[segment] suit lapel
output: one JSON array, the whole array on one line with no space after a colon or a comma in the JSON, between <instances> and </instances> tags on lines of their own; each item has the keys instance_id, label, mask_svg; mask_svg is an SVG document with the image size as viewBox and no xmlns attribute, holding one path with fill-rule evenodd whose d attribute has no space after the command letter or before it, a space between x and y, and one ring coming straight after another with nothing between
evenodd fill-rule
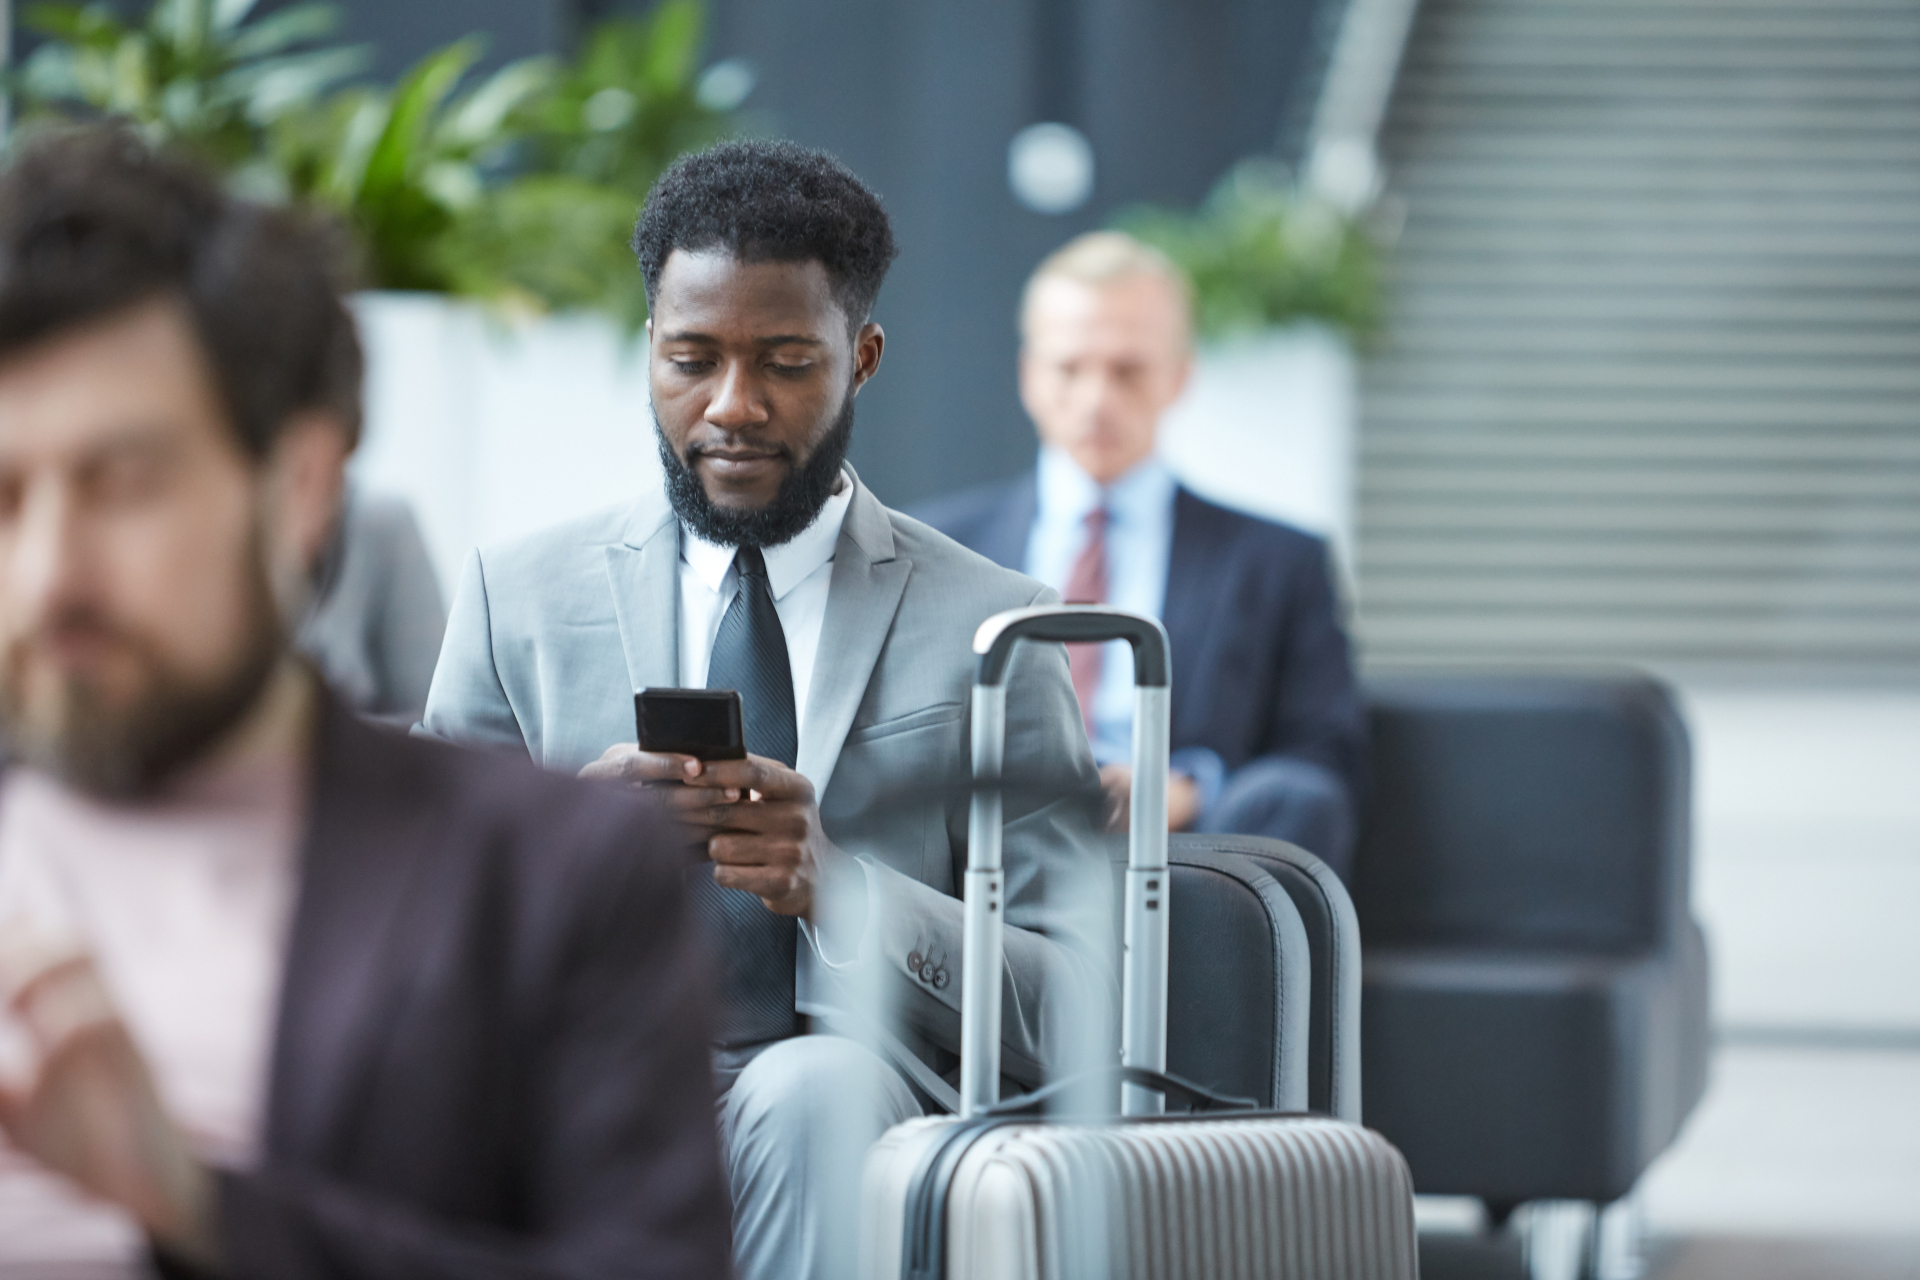
<instances>
[{"instance_id":1,"label":"suit lapel","mask_svg":"<svg viewBox=\"0 0 1920 1280\"><path fill-rule=\"evenodd\" d=\"M1204 506L1182 486L1175 493L1173 530L1169 556L1166 591L1160 615L1168 632L1173 665L1172 716L1176 726L1194 673L1207 669L1206 651L1209 619L1227 615L1217 613L1212 595L1222 577L1212 560L1215 541L1207 536Z\"/></svg>"},{"instance_id":2,"label":"suit lapel","mask_svg":"<svg viewBox=\"0 0 1920 1280\"><path fill-rule=\"evenodd\" d=\"M405 900L436 844L439 818L406 752L324 697L317 732L310 821L302 863L302 877L282 984L267 1122L267 1150L276 1157L328 1165L336 1154L328 1146L345 1138L338 1121L350 1113L353 1088L363 1078L395 991L381 986L411 969L394 952L419 940L402 937L395 928Z\"/></svg>"},{"instance_id":3,"label":"suit lapel","mask_svg":"<svg viewBox=\"0 0 1920 1280\"><path fill-rule=\"evenodd\" d=\"M827 603L798 754L797 769L815 783L816 793L823 796L888 634L911 570L911 562L895 556L892 526L887 510L855 477L856 490L837 541Z\"/></svg>"},{"instance_id":4,"label":"suit lapel","mask_svg":"<svg viewBox=\"0 0 1920 1280\"><path fill-rule=\"evenodd\" d=\"M635 506L622 541L607 548L608 575L625 661L634 691L649 687L676 687L679 683L678 640L678 601L679 528L663 495L643 497Z\"/></svg>"}]
</instances>

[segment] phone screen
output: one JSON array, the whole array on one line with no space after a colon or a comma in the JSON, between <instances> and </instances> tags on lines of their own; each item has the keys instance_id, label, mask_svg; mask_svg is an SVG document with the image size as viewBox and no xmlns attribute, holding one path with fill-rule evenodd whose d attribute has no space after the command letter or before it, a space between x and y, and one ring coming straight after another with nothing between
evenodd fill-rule
<instances>
[{"instance_id":1,"label":"phone screen","mask_svg":"<svg viewBox=\"0 0 1920 1280\"><path fill-rule=\"evenodd\" d=\"M732 690L644 689L635 696L638 740L641 750L691 755L703 759L736 759L745 756L739 694Z\"/></svg>"}]
</instances>

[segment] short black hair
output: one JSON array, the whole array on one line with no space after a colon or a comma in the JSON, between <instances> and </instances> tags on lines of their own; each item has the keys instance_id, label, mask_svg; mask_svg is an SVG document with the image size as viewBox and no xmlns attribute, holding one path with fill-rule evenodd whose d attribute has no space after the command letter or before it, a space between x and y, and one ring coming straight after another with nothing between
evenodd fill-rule
<instances>
[{"instance_id":1,"label":"short black hair","mask_svg":"<svg viewBox=\"0 0 1920 1280\"><path fill-rule=\"evenodd\" d=\"M125 126L111 124L49 131L28 142L0 175L0 360L72 329L156 299L176 299L189 316L238 439L250 457L264 458L293 414L314 409L331 413L354 441L360 431L363 355L354 322L342 296L347 281L345 239L335 226L310 215L235 198L198 162L150 145Z\"/></svg>"},{"instance_id":2,"label":"short black hair","mask_svg":"<svg viewBox=\"0 0 1920 1280\"><path fill-rule=\"evenodd\" d=\"M729 141L677 159L662 175L648 194L631 243L641 268L649 309L655 304L660 273L673 250L696 251L725 247L741 262L818 260L827 272L835 299L853 327L867 321L888 269L897 252L890 222L878 196L833 155L784 140Z\"/></svg>"}]
</instances>

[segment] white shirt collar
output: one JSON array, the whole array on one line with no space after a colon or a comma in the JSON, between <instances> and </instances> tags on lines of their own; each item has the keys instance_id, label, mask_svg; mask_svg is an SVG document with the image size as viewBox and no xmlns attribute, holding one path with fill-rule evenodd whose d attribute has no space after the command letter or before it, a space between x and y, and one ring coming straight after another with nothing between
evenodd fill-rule
<instances>
[{"instance_id":1,"label":"white shirt collar","mask_svg":"<svg viewBox=\"0 0 1920 1280\"><path fill-rule=\"evenodd\" d=\"M838 488L828 499L813 521L790 541L763 549L771 591L777 601L832 559L854 491L854 482L843 470ZM682 522L681 557L710 589L719 594L732 567L737 548L709 542Z\"/></svg>"},{"instance_id":2,"label":"white shirt collar","mask_svg":"<svg viewBox=\"0 0 1920 1280\"><path fill-rule=\"evenodd\" d=\"M1127 523L1130 517L1147 517L1170 505L1177 482L1168 467L1152 454L1104 490L1063 451L1044 447L1039 460L1038 496L1041 518L1051 521L1063 521L1076 525L1103 502L1117 523Z\"/></svg>"}]
</instances>

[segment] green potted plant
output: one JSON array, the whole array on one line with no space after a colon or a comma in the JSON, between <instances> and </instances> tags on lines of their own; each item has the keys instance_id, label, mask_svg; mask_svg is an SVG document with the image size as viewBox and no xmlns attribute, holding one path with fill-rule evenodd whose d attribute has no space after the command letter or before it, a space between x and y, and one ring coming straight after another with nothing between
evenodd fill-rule
<instances>
[{"instance_id":1,"label":"green potted plant","mask_svg":"<svg viewBox=\"0 0 1920 1280\"><path fill-rule=\"evenodd\" d=\"M675 155L729 134L753 79L739 63L703 64L703 0L666 0L642 18L611 21L590 30L575 56L522 59L479 77L480 38L460 39L426 56L390 86L365 80L365 50L329 43L339 16L330 4L308 3L260 16L253 0L154 0L137 19L102 4L47 3L22 14L45 41L8 81L27 127L52 119L125 117L149 136L197 151L252 196L308 203L334 212L353 230L367 287L357 303L369 357L366 440L356 465L363 481L412 498L443 577L452 578L470 545L628 497L658 463L646 415L645 370L632 341L646 314L641 280L627 243L644 192Z\"/></svg>"},{"instance_id":2,"label":"green potted plant","mask_svg":"<svg viewBox=\"0 0 1920 1280\"><path fill-rule=\"evenodd\" d=\"M1371 333L1378 316L1377 249L1363 224L1338 212L1331 204L1294 185L1283 171L1267 164L1249 161L1230 171L1196 212L1149 208L1131 209L1117 220L1118 227L1161 249L1185 271L1194 287L1198 328L1203 339L1218 340L1306 323L1323 325L1357 341Z\"/></svg>"},{"instance_id":3,"label":"green potted plant","mask_svg":"<svg viewBox=\"0 0 1920 1280\"><path fill-rule=\"evenodd\" d=\"M9 81L27 121L111 116L129 119L151 137L193 150L228 173L237 187L259 197L310 203L337 212L356 233L369 286L479 299L515 311L599 311L634 329L646 310L624 243L644 192L675 155L727 135L752 79L739 64L700 65L706 14L701 0L667 0L644 18L607 21L589 32L576 58L525 58L471 83L483 42L468 36L426 56L391 87L355 81L367 63L365 49L325 44L339 22L334 6L309 2L256 18L256 0L155 0L140 20L128 20L106 5L63 2L30 7L23 18L45 41Z\"/></svg>"},{"instance_id":4,"label":"green potted plant","mask_svg":"<svg viewBox=\"0 0 1920 1280\"><path fill-rule=\"evenodd\" d=\"M1198 342L1194 377L1163 429L1161 446L1170 463L1196 490L1240 507L1307 527L1330 537L1345 562L1351 564L1358 390L1355 349L1373 331L1378 319L1378 250L1366 226L1292 183L1285 173L1269 163L1249 162L1228 173L1198 210L1133 209L1116 220L1116 226L1161 249L1187 274L1193 285Z\"/></svg>"},{"instance_id":5,"label":"green potted plant","mask_svg":"<svg viewBox=\"0 0 1920 1280\"><path fill-rule=\"evenodd\" d=\"M309 109L330 90L365 69L366 50L322 44L338 25L338 13L326 3L299 4L250 22L254 0L155 0L141 20L128 20L105 4L40 3L22 12L22 24L45 39L7 82L21 117L28 122L79 116L113 116L133 121L147 136L188 148L229 173L242 188L271 194L280 187L267 156L266 135L282 119Z\"/></svg>"}]
</instances>

